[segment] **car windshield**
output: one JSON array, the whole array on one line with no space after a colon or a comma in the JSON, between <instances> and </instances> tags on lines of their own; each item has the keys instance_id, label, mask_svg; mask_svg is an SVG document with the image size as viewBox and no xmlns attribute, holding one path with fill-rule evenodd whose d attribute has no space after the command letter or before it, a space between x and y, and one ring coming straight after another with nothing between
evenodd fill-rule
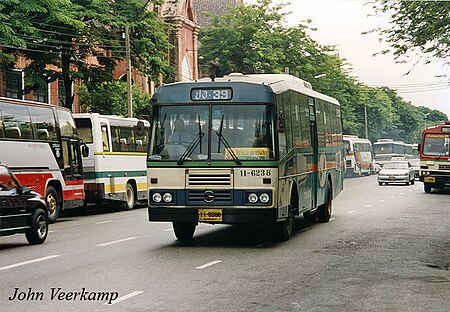
<instances>
[{"instance_id":1,"label":"car windshield","mask_svg":"<svg viewBox=\"0 0 450 312\"><path fill-rule=\"evenodd\" d=\"M392 162L384 164L383 169L408 169L408 164L405 162Z\"/></svg>"},{"instance_id":2,"label":"car windshield","mask_svg":"<svg viewBox=\"0 0 450 312\"><path fill-rule=\"evenodd\" d=\"M222 105L215 104L211 105L169 106L162 105L156 108L152 133L152 143L149 155L149 160L164 160L177 161L181 164L185 161L208 160L228 160L238 162L242 160L268 160L273 159L273 114L270 106L264 105Z\"/></svg>"},{"instance_id":3,"label":"car windshield","mask_svg":"<svg viewBox=\"0 0 450 312\"><path fill-rule=\"evenodd\" d=\"M9 172L6 168L7 167L0 166L0 191L8 191L17 187L16 181L13 178Z\"/></svg>"}]
</instances>

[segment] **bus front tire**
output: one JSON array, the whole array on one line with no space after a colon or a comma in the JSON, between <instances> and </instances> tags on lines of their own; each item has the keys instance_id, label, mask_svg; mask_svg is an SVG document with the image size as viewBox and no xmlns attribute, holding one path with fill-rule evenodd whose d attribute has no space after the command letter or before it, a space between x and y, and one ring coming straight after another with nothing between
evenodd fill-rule
<instances>
[{"instance_id":1,"label":"bus front tire","mask_svg":"<svg viewBox=\"0 0 450 312\"><path fill-rule=\"evenodd\" d=\"M49 223L55 223L59 215L60 209L60 204L59 200L58 195L54 187L50 186L46 189L45 200L47 206L48 214L48 219Z\"/></svg>"},{"instance_id":2,"label":"bus front tire","mask_svg":"<svg viewBox=\"0 0 450 312\"><path fill-rule=\"evenodd\" d=\"M187 241L192 240L195 229L197 225L196 223L186 222L173 222L173 227L176 238L181 241Z\"/></svg>"},{"instance_id":3,"label":"bus front tire","mask_svg":"<svg viewBox=\"0 0 450 312\"><path fill-rule=\"evenodd\" d=\"M281 222L276 223L275 226L275 240L281 242L287 241L290 237L294 231L295 225L295 221L294 210L292 206L293 205L290 205L288 211L288 218L285 220Z\"/></svg>"},{"instance_id":4,"label":"bus front tire","mask_svg":"<svg viewBox=\"0 0 450 312\"><path fill-rule=\"evenodd\" d=\"M31 227L25 234L27 239L30 244L42 244L46 239L48 232L48 217L46 212L43 209L39 208L34 211L32 216L31 223Z\"/></svg>"},{"instance_id":5,"label":"bus front tire","mask_svg":"<svg viewBox=\"0 0 450 312\"><path fill-rule=\"evenodd\" d=\"M318 221L324 223L328 222L331 216L332 210L332 198L331 183L328 181L329 182L327 186L326 200L325 203L319 206L317 212L317 217Z\"/></svg>"}]
</instances>

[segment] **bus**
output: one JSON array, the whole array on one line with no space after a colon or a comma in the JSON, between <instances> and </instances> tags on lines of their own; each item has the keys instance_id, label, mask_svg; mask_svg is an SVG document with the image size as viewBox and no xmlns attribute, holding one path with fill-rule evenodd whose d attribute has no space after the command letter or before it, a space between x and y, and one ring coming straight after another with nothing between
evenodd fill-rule
<instances>
[{"instance_id":1,"label":"bus","mask_svg":"<svg viewBox=\"0 0 450 312\"><path fill-rule=\"evenodd\" d=\"M89 147L89 155L83 158L83 167L85 183L85 203L101 204L105 202L116 202L122 205L125 209L131 210L137 202L147 201L147 184L146 151L148 143L149 122L140 120L136 118L128 118L110 115L101 115L97 113L81 113L73 115L82 141ZM138 129L138 124L142 124L144 129Z\"/></svg>"},{"instance_id":2,"label":"bus","mask_svg":"<svg viewBox=\"0 0 450 312\"><path fill-rule=\"evenodd\" d=\"M50 222L55 222L61 210L79 207L83 205L84 195L84 187L82 161L82 153L88 153L87 148L82 144L78 135L75 123L70 110L60 107L42 103L5 98L0 98L0 162L8 166L23 186L27 186L44 198L48 207Z\"/></svg>"},{"instance_id":3,"label":"bus","mask_svg":"<svg viewBox=\"0 0 450 312\"><path fill-rule=\"evenodd\" d=\"M399 160L400 159L408 159L413 157L412 152L412 143L409 148L404 142L400 141L395 141L391 139L379 139L378 141L373 143L373 148L374 160L376 164L382 165L386 162L392 160L392 158Z\"/></svg>"},{"instance_id":4,"label":"bus","mask_svg":"<svg viewBox=\"0 0 450 312\"><path fill-rule=\"evenodd\" d=\"M346 176L353 176L370 175L374 170L373 165L373 161L372 144L370 140L361 138L357 136L351 135L344 135L343 137L345 157L346 171Z\"/></svg>"},{"instance_id":5,"label":"bus","mask_svg":"<svg viewBox=\"0 0 450 312\"><path fill-rule=\"evenodd\" d=\"M181 82L160 86L154 94L151 122L152 126L147 165L148 169L149 201L148 213L150 221L171 221L177 240L191 240L198 223L227 224L257 223L272 231L276 240L283 241L288 240L294 230L295 218L302 215L309 222L328 222L332 212L332 201L343 189L344 162L340 105L337 100L312 90L310 84L294 76L278 74L246 75L236 73L220 78L202 79L195 82Z\"/></svg>"},{"instance_id":6,"label":"bus","mask_svg":"<svg viewBox=\"0 0 450 312\"><path fill-rule=\"evenodd\" d=\"M443 189L450 184L450 122L444 122L446 123L433 127L427 128L422 131L422 135L421 144L419 145L420 159L420 173L419 180L424 183L424 190L426 193L430 193L432 189Z\"/></svg>"}]
</instances>

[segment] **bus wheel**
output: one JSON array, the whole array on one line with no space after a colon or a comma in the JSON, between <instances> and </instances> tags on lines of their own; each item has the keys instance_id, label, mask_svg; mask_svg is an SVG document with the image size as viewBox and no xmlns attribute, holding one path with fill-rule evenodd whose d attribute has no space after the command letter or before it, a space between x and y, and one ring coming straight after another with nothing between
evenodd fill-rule
<instances>
[{"instance_id":1,"label":"bus wheel","mask_svg":"<svg viewBox=\"0 0 450 312\"><path fill-rule=\"evenodd\" d=\"M319 206L317 212L317 217L319 222L324 222L322 223L328 222L331 216L332 208L332 197L331 184L328 180L326 196L326 200L325 203Z\"/></svg>"},{"instance_id":2,"label":"bus wheel","mask_svg":"<svg viewBox=\"0 0 450 312\"><path fill-rule=\"evenodd\" d=\"M306 223L314 223L317 219L317 213L315 212L316 213L312 213L309 211L303 213L303 217Z\"/></svg>"},{"instance_id":3,"label":"bus wheel","mask_svg":"<svg viewBox=\"0 0 450 312\"><path fill-rule=\"evenodd\" d=\"M431 191L431 185L428 183L424 183L424 190L426 193L430 193Z\"/></svg>"},{"instance_id":4,"label":"bus wheel","mask_svg":"<svg viewBox=\"0 0 450 312\"><path fill-rule=\"evenodd\" d=\"M31 223L31 227L25 234L27 239L30 244L42 244L46 239L48 232L48 220L46 212L43 209L39 208L34 211L32 216Z\"/></svg>"},{"instance_id":5,"label":"bus wheel","mask_svg":"<svg viewBox=\"0 0 450 312\"><path fill-rule=\"evenodd\" d=\"M290 237L294 231L295 225L295 221L294 210L292 205L289 205L288 212L288 219L281 222L276 223L275 233L275 237L276 241L284 242L285 241L289 240Z\"/></svg>"},{"instance_id":6,"label":"bus wheel","mask_svg":"<svg viewBox=\"0 0 450 312\"><path fill-rule=\"evenodd\" d=\"M60 205L57 193L54 187L50 186L46 189L45 200L47 206L49 223L53 223L57 220L60 210Z\"/></svg>"},{"instance_id":7,"label":"bus wheel","mask_svg":"<svg viewBox=\"0 0 450 312\"><path fill-rule=\"evenodd\" d=\"M195 232L196 223L186 222L173 222L173 227L175 235L176 236L178 240L183 241L192 240L194 232Z\"/></svg>"},{"instance_id":8,"label":"bus wheel","mask_svg":"<svg viewBox=\"0 0 450 312\"><path fill-rule=\"evenodd\" d=\"M132 210L134 206L135 202L135 191L133 186L131 183L127 183L126 188L125 195L125 199L124 208L127 210Z\"/></svg>"}]
</instances>

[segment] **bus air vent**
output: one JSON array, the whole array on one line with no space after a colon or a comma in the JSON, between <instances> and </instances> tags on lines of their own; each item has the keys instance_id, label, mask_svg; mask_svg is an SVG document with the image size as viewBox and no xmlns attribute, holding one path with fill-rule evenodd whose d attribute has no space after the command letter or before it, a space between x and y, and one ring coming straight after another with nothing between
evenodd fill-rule
<instances>
[{"instance_id":1,"label":"bus air vent","mask_svg":"<svg viewBox=\"0 0 450 312\"><path fill-rule=\"evenodd\" d=\"M191 186L232 186L232 174L230 170L188 170L188 185Z\"/></svg>"}]
</instances>

